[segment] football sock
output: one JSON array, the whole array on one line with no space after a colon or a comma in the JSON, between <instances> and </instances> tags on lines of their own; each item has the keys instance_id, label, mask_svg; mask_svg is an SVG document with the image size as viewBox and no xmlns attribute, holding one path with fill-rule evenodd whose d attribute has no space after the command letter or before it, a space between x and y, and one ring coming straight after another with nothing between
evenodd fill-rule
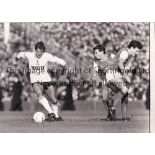
<instances>
[{"instance_id":1,"label":"football sock","mask_svg":"<svg viewBox=\"0 0 155 155\"><path fill-rule=\"evenodd\" d=\"M53 111L49 104L48 100L43 96L44 97L39 98L39 102L42 106L43 104L43 106L48 112L49 113L53 113Z\"/></svg>"},{"instance_id":2,"label":"football sock","mask_svg":"<svg viewBox=\"0 0 155 155\"><path fill-rule=\"evenodd\" d=\"M122 113L122 117L125 118L127 117L127 104L121 104Z\"/></svg>"},{"instance_id":3,"label":"football sock","mask_svg":"<svg viewBox=\"0 0 155 155\"><path fill-rule=\"evenodd\" d=\"M58 104L51 104L51 106L54 112L56 118L58 118L59 117L58 112L59 114L58 108Z\"/></svg>"}]
</instances>

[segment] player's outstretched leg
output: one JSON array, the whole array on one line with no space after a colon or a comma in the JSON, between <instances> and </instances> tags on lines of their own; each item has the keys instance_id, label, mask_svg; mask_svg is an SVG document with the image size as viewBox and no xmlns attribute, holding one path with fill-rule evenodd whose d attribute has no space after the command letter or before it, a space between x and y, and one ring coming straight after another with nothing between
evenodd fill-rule
<instances>
[{"instance_id":1,"label":"player's outstretched leg","mask_svg":"<svg viewBox=\"0 0 155 155\"><path fill-rule=\"evenodd\" d=\"M46 118L47 119L45 120L50 122L55 120L55 115L53 110L50 106L48 101L43 95L40 99L39 97L39 102L48 112L48 114Z\"/></svg>"},{"instance_id":2,"label":"player's outstretched leg","mask_svg":"<svg viewBox=\"0 0 155 155\"><path fill-rule=\"evenodd\" d=\"M125 121L129 121L132 119L128 117L127 116L127 112L128 98L128 93L126 93L123 97L121 101L122 117L122 120Z\"/></svg>"},{"instance_id":3,"label":"player's outstretched leg","mask_svg":"<svg viewBox=\"0 0 155 155\"><path fill-rule=\"evenodd\" d=\"M53 86L51 85L49 86L47 86L49 87L45 89L46 95L47 95L50 102L51 102L51 106L54 112L55 116L55 121L63 121L62 117L59 115L59 103L58 103L56 98L55 95L55 91Z\"/></svg>"},{"instance_id":4,"label":"player's outstretched leg","mask_svg":"<svg viewBox=\"0 0 155 155\"><path fill-rule=\"evenodd\" d=\"M110 89L108 97L107 104L109 108L110 114L110 119L111 121L115 121L116 119L116 109L118 105L121 101L122 98L124 94L118 86L113 82L109 82L108 84L108 88Z\"/></svg>"},{"instance_id":5,"label":"player's outstretched leg","mask_svg":"<svg viewBox=\"0 0 155 155\"><path fill-rule=\"evenodd\" d=\"M107 120L110 120L110 115L111 117L110 112L109 105L107 101L108 100L108 96L109 92L107 91L109 91L107 87L105 86L104 86L101 91L102 101L102 105L103 103L104 107L108 114L107 116Z\"/></svg>"},{"instance_id":6,"label":"player's outstretched leg","mask_svg":"<svg viewBox=\"0 0 155 155\"><path fill-rule=\"evenodd\" d=\"M110 120L111 116L110 114L110 110L107 103L107 100L102 100L102 104L103 104L107 113L108 113L107 116L106 120Z\"/></svg>"},{"instance_id":7,"label":"player's outstretched leg","mask_svg":"<svg viewBox=\"0 0 155 155\"><path fill-rule=\"evenodd\" d=\"M113 105L114 101L109 95L108 101L107 99L108 113L109 117L108 115L110 121L115 121L116 119L116 107L115 109Z\"/></svg>"},{"instance_id":8,"label":"player's outstretched leg","mask_svg":"<svg viewBox=\"0 0 155 155\"><path fill-rule=\"evenodd\" d=\"M46 109L48 113L47 118L46 120L50 122L53 121L54 121L55 114L54 113L54 112L50 106L48 101L43 95L43 90L41 84L37 83L34 83L32 86L34 91L36 94L38 98L38 102Z\"/></svg>"}]
</instances>

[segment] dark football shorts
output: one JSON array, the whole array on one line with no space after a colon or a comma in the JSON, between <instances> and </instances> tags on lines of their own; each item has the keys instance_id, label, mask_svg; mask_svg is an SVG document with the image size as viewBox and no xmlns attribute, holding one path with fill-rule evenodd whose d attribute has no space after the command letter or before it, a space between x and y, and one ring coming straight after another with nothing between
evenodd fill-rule
<instances>
[{"instance_id":1,"label":"dark football shorts","mask_svg":"<svg viewBox=\"0 0 155 155\"><path fill-rule=\"evenodd\" d=\"M49 86L54 85L54 82L50 81L52 82L35 82L41 85L42 87L43 85L43 89L44 91L48 89L48 87L51 87ZM35 83L32 83L32 87L33 85Z\"/></svg>"}]
</instances>

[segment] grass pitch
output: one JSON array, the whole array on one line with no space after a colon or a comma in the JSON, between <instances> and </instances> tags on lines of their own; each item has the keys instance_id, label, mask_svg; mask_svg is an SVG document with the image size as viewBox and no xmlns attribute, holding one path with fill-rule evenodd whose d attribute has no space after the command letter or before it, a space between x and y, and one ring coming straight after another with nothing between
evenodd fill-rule
<instances>
[{"instance_id":1,"label":"grass pitch","mask_svg":"<svg viewBox=\"0 0 155 155\"><path fill-rule=\"evenodd\" d=\"M78 106L81 107L80 104L84 104L85 103L80 103L77 107L77 111L63 111L61 114L64 120L63 122L50 122L36 123L32 120L33 114L36 112L34 111L12 112L8 111L0 112L0 132L3 133L110 133L126 133L149 132L149 124L150 126L149 117L149 111L145 109L143 103L130 103L129 106L129 115L132 119L131 121L125 122L121 121L120 108L119 109L117 113L117 116L118 120L114 122L108 121L105 120L107 114L103 107L100 107L95 110L89 109L78 109Z\"/></svg>"}]
</instances>

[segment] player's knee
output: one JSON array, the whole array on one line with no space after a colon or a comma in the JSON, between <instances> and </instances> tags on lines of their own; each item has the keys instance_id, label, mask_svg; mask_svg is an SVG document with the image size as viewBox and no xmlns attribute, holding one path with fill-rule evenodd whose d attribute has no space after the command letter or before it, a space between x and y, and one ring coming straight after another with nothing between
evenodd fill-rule
<instances>
[{"instance_id":1,"label":"player's knee","mask_svg":"<svg viewBox=\"0 0 155 155\"><path fill-rule=\"evenodd\" d=\"M39 99L43 97L43 96L42 92L36 92L37 98Z\"/></svg>"},{"instance_id":2,"label":"player's knee","mask_svg":"<svg viewBox=\"0 0 155 155\"><path fill-rule=\"evenodd\" d=\"M39 84L33 84L33 88L35 93L37 96L37 98L41 98L43 95L43 93L41 89L38 85Z\"/></svg>"},{"instance_id":3,"label":"player's knee","mask_svg":"<svg viewBox=\"0 0 155 155\"><path fill-rule=\"evenodd\" d=\"M58 101L56 100L57 101L53 101L52 104L57 105L58 105Z\"/></svg>"},{"instance_id":4,"label":"player's knee","mask_svg":"<svg viewBox=\"0 0 155 155\"><path fill-rule=\"evenodd\" d=\"M57 105L58 103L59 102L55 99L51 97L48 99L50 100L52 104Z\"/></svg>"}]
</instances>

